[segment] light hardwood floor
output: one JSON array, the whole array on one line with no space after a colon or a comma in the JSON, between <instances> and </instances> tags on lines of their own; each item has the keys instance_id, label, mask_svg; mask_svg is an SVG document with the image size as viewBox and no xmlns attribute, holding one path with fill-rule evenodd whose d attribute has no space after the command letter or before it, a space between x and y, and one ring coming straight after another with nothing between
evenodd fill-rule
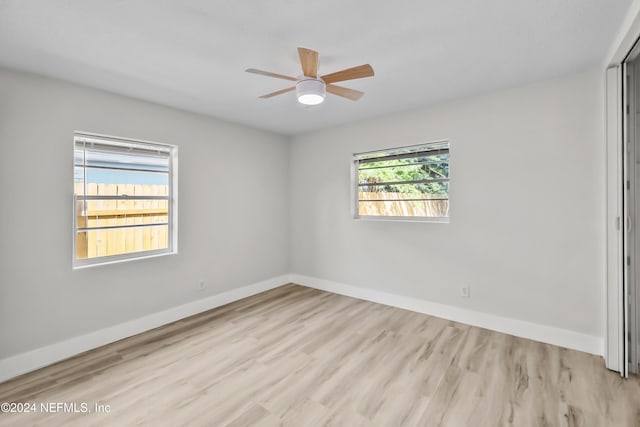
<instances>
[{"instance_id":1,"label":"light hardwood floor","mask_svg":"<svg viewBox=\"0 0 640 427\"><path fill-rule=\"evenodd\" d=\"M99 348L0 385L0 402L37 402L39 412L26 414L0 414L0 425L85 426L89 425L212 426L517 426L640 426L640 381L636 378L625 380L605 369L602 358L416 313L294 285L286 286ZM42 413L39 406L43 402L87 403L91 410L96 402L110 405L110 414Z\"/></svg>"}]
</instances>

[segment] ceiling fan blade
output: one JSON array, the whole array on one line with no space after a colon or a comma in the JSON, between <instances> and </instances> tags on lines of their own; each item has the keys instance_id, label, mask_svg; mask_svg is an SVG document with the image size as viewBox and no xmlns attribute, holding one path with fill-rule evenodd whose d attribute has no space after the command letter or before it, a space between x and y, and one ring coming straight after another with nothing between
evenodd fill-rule
<instances>
[{"instance_id":1,"label":"ceiling fan blade","mask_svg":"<svg viewBox=\"0 0 640 427\"><path fill-rule=\"evenodd\" d=\"M318 57L318 52L313 50L299 47L298 50L304 76L316 78L317 77Z\"/></svg>"},{"instance_id":2,"label":"ceiling fan blade","mask_svg":"<svg viewBox=\"0 0 640 427\"><path fill-rule=\"evenodd\" d=\"M245 70L246 72L256 74L272 77L277 78L283 79L291 81L297 81L297 79L293 77L288 76L274 73L260 70L251 68Z\"/></svg>"},{"instance_id":3,"label":"ceiling fan blade","mask_svg":"<svg viewBox=\"0 0 640 427\"><path fill-rule=\"evenodd\" d=\"M335 95L343 97L351 100L356 101L361 98L364 94L364 92L330 84L326 84L326 91Z\"/></svg>"},{"instance_id":4,"label":"ceiling fan blade","mask_svg":"<svg viewBox=\"0 0 640 427\"><path fill-rule=\"evenodd\" d=\"M321 76L325 83L331 83L362 78L374 76L374 72L372 67L368 63L363 65L357 66L329 74Z\"/></svg>"},{"instance_id":5,"label":"ceiling fan blade","mask_svg":"<svg viewBox=\"0 0 640 427\"><path fill-rule=\"evenodd\" d=\"M259 98L264 99L272 97L286 93L295 90L296 88L295 86L287 88L267 94L260 96L259 97Z\"/></svg>"}]
</instances>

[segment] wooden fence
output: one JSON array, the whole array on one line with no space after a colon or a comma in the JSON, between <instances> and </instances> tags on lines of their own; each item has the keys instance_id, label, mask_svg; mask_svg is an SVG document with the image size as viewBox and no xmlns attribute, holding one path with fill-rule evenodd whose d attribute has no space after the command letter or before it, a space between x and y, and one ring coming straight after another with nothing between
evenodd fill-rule
<instances>
[{"instance_id":1,"label":"wooden fence","mask_svg":"<svg viewBox=\"0 0 640 427\"><path fill-rule=\"evenodd\" d=\"M144 200L129 199L125 200L86 200L86 211L83 207L81 199L77 201L77 228L86 228L112 226L124 226L142 224L162 224L157 226L122 228L78 232L76 236L76 256L80 259L168 248L168 200ZM116 184L87 184L87 196L104 195L113 196L117 195L140 196L168 196L168 185ZM83 183L75 183L75 195L83 195Z\"/></svg>"},{"instance_id":2,"label":"wooden fence","mask_svg":"<svg viewBox=\"0 0 640 427\"><path fill-rule=\"evenodd\" d=\"M386 216L405 216L428 217L442 217L448 215L449 204L448 200L431 200L426 197L422 200L414 201L403 201L398 199L407 198L407 195L402 193L382 192L359 192L359 215ZM436 199L442 196L429 196Z\"/></svg>"},{"instance_id":3,"label":"wooden fence","mask_svg":"<svg viewBox=\"0 0 640 427\"><path fill-rule=\"evenodd\" d=\"M82 201L77 201L77 228L86 228L110 226L122 226L144 224L162 224L157 226L122 228L118 229L79 231L76 236L76 254L79 259L122 254L168 248L168 200L145 200L127 199L125 200L86 200L86 210L83 209ZM448 201L426 199L417 201L403 201L398 199L407 198L403 193L361 192L359 198L366 201L359 202L359 214L381 216L417 216L438 217L447 216L449 205ZM117 195L140 196L168 196L168 185L116 184L94 184L87 184L87 195L94 196L102 195L113 196ZM76 195L83 195L83 183L75 183Z\"/></svg>"}]
</instances>

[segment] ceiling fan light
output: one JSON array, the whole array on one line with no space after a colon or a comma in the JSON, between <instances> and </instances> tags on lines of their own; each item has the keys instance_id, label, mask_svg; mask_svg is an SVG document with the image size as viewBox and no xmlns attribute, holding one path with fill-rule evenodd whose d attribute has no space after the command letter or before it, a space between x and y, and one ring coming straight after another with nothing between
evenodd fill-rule
<instances>
[{"instance_id":1,"label":"ceiling fan light","mask_svg":"<svg viewBox=\"0 0 640 427\"><path fill-rule=\"evenodd\" d=\"M306 79L299 81L296 85L296 91L298 102L305 105L317 105L323 102L326 95L326 90L325 83L319 79Z\"/></svg>"},{"instance_id":2,"label":"ceiling fan light","mask_svg":"<svg viewBox=\"0 0 640 427\"><path fill-rule=\"evenodd\" d=\"M304 94L298 96L298 102L305 105L317 105L323 102L324 101L324 97L320 95L316 94Z\"/></svg>"}]
</instances>

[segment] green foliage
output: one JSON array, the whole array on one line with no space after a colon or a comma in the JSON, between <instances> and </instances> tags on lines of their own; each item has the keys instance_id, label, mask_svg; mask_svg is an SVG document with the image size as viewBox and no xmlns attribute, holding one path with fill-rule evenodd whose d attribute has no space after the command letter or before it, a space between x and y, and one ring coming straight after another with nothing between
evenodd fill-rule
<instances>
[{"instance_id":1,"label":"green foliage","mask_svg":"<svg viewBox=\"0 0 640 427\"><path fill-rule=\"evenodd\" d=\"M359 171L359 184L370 183L371 185L361 186L361 191L378 192L392 192L423 197L423 195L448 195L448 181L443 182L411 183L403 184L403 182L433 179L447 179L449 175L448 154L435 155L413 158L388 160L361 164Z\"/></svg>"}]
</instances>

